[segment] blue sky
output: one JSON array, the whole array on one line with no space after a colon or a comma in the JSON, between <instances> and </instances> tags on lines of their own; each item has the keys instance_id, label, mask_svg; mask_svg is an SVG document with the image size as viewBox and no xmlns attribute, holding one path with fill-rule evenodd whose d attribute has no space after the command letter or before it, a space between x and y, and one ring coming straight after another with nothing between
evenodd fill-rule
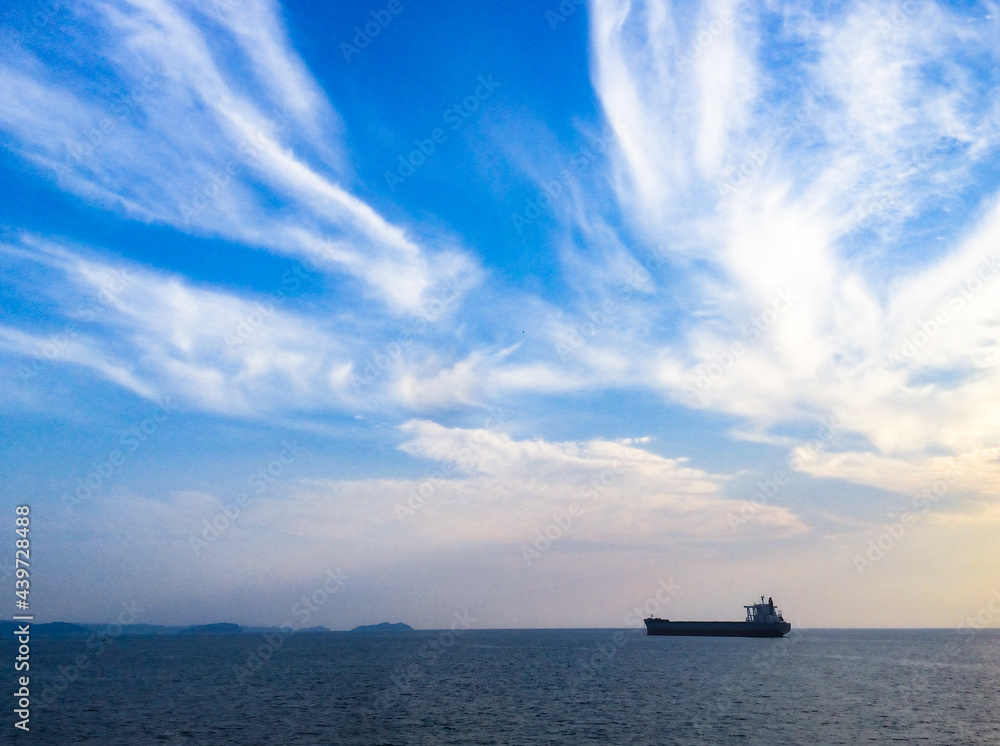
<instances>
[{"instance_id":1,"label":"blue sky","mask_svg":"<svg viewBox=\"0 0 1000 746\"><path fill-rule=\"evenodd\" d=\"M342 572L344 586L307 621L337 629L388 620L434 629L472 608L484 627L623 626L635 607L673 618L731 618L758 593L774 596L799 626L959 626L1000 584L996 537L1000 522L1000 386L997 13L993 3L431 3L148 2L23 3L4 12L0 58L0 378L4 505L32 505L35 613L47 620L102 621L134 602L146 623L286 624L297 601Z\"/></svg>"}]
</instances>

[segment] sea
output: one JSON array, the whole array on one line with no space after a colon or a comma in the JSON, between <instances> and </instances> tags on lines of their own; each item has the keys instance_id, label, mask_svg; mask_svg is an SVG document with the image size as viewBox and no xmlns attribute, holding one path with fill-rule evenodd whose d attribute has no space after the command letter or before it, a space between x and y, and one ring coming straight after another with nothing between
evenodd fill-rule
<instances>
[{"instance_id":1,"label":"sea","mask_svg":"<svg viewBox=\"0 0 1000 746\"><path fill-rule=\"evenodd\" d=\"M474 630L385 633L280 633L203 637L154 636L109 638L100 645L80 639L32 640L30 733L15 730L9 696L0 742L32 744L310 744L378 745L683 744L798 744L820 746L871 744L929 744L975 746L1000 745L1000 630L796 630L781 639L650 637L636 629ZM5 681L11 681L11 647L4 642Z\"/></svg>"}]
</instances>

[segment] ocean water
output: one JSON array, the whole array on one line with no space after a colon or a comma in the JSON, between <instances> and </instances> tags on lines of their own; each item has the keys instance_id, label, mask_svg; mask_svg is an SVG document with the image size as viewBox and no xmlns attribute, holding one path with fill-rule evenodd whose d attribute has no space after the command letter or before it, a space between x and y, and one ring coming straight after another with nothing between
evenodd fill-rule
<instances>
[{"instance_id":1,"label":"ocean water","mask_svg":"<svg viewBox=\"0 0 1000 746\"><path fill-rule=\"evenodd\" d=\"M393 634L296 634L267 642L259 635L210 638L149 637L112 639L101 649L74 639L32 641L32 731L27 738L4 722L11 743L186 744L725 744L960 744L972 746L1000 744L1000 631L796 630L784 639L649 638L640 630L471 630ZM9 675L10 648L4 645L4 664Z\"/></svg>"}]
</instances>

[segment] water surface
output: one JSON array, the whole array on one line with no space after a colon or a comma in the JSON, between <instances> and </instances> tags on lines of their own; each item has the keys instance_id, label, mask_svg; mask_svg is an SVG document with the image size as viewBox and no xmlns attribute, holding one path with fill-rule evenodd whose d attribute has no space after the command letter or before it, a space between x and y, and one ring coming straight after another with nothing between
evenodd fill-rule
<instances>
[{"instance_id":1,"label":"water surface","mask_svg":"<svg viewBox=\"0 0 1000 746\"><path fill-rule=\"evenodd\" d=\"M966 744L973 746L1000 745L1000 633L912 630L796 630L784 639L646 637L641 630L472 630L456 633L296 634L282 639L274 652L260 635L208 638L117 638L99 652L82 640L35 640L33 645L32 686L35 702L29 743L162 744L692 744ZM10 648L5 642L4 663L9 675ZM83 655L86 668L72 668Z\"/></svg>"}]
</instances>

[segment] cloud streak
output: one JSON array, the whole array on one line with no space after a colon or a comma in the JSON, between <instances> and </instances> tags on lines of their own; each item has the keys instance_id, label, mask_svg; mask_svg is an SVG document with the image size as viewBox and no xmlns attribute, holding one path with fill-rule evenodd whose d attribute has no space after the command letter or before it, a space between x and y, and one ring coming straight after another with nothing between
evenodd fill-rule
<instances>
[{"instance_id":1,"label":"cloud streak","mask_svg":"<svg viewBox=\"0 0 1000 746\"><path fill-rule=\"evenodd\" d=\"M63 33L87 39L93 66L105 71L109 80L96 92L80 77L65 78L31 48L15 45L0 60L6 105L0 121L22 156L57 175L65 189L136 219L164 223L195 234L225 238L243 245L309 261L331 273L351 276L394 314L412 313L443 283L468 288L477 281L476 262L459 247L419 245L404 228L391 224L349 190L350 171L340 145L342 124L290 44L273 2L242 3L238 11L217 6L149 2L83 4L65 21Z\"/></svg>"},{"instance_id":2,"label":"cloud streak","mask_svg":"<svg viewBox=\"0 0 1000 746\"><path fill-rule=\"evenodd\" d=\"M660 348L652 377L682 404L739 415L758 431L831 416L882 453L912 460L912 470L941 447L957 455L994 445L997 412L985 396L998 382L997 294L983 290L995 275L996 196L976 183L981 163L997 161L998 134L991 115L999 100L971 57L996 55L990 43L995 17L979 32L944 7L927 3L907 15L867 3L850 3L830 13L809 5L781 18L782 32L771 44L805 44L812 52L787 59L781 73L767 68L759 28L776 20L768 10L720 3L702 4L692 23L668 2L593 3L594 87L609 120L625 122L614 162L618 204L634 216L626 228L651 237L689 271L658 288L660 294L683 292L691 300L682 340ZM786 313L772 313L773 299L783 293L798 298ZM940 235L927 228L929 205L944 201L948 211L934 214ZM698 379L712 378L711 386L690 396ZM771 324L747 324L769 314ZM843 478L854 478L845 461Z\"/></svg>"}]
</instances>

